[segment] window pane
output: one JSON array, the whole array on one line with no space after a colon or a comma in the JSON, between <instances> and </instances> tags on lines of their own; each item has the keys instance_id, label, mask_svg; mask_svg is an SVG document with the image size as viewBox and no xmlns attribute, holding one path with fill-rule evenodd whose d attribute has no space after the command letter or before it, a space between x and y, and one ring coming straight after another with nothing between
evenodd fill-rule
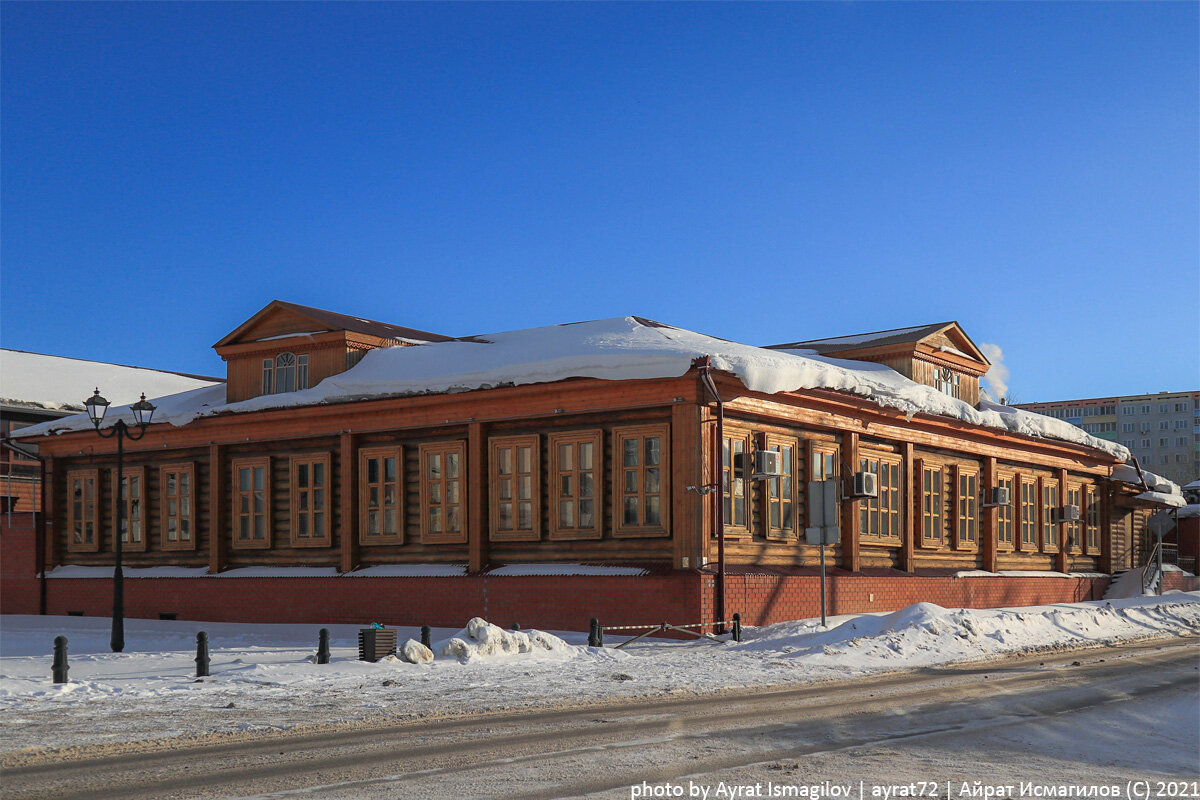
<instances>
[{"instance_id":1,"label":"window pane","mask_svg":"<svg viewBox=\"0 0 1200 800\"><path fill-rule=\"evenodd\" d=\"M635 526L639 524L638 501L638 497L626 497L624 500L624 512L623 521L625 525L631 525Z\"/></svg>"},{"instance_id":2,"label":"window pane","mask_svg":"<svg viewBox=\"0 0 1200 800\"><path fill-rule=\"evenodd\" d=\"M394 457L388 457L383 459L384 471L384 481L393 482L397 479L397 459Z\"/></svg>"},{"instance_id":3,"label":"window pane","mask_svg":"<svg viewBox=\"0 0 1200 800\"><path fill-rule=\"evenodd\" d=\"M528 473L532 471L532 448L528 447L519 447L517 459L517 471L521 473Z\"/></svg>"},{"instance_id":4,"label":"window pane","mask_svg":"<svg viewBox=\"0 0 1200 800\"><path fill-rule=\"evenodd\" d=\"M660 498L656 496L646 497L645 516L645 525L656 525L661 524L660 511Z\"/></svg>"},{"instance_id":5,"label":"window pane","mask_svg":"<svg viewBox=\"0 0 1200 800\"><path fill-rule=\"evenodd\" d=\"M325 482L325 465L321 462L313 464L313 476L312 478L314 486L323 486Z\"/></svg>"},{"instance_id":6,"label":"window pane","mask_svg":"<svg viewBox=\"0 0 1200 800\"><path fill-rule=\"evenodd\" d=\"M574 508L574 502L571 500L563 500L559 502L559 522L561 527L567 528L571 528L575 527Z\"/></svg>"},{"instance_id":7,"label":"window pane","mask_svg":"<svg viewBox=\"0 0 1200 800\"><path fill-rule=\"evenodd\" d=\"M638 466L638 441L635 439L626 439L622 441L623 459L623 466Z\"/></svg>"},{"instance_id":8,"label":"window pane","mask_svg":"<svg viewBox=\"0 0 1200 800\"><path fill-rule=\"evenodd\" d=\"M661 441L660 437L655 436L645 438L645 463L648 467L660 464L661 450Z\"/></svg>"},{"instance_id":9,"label":"window pane","mask_svg":"<svg viewBox=\"0 0 1200 800\"><path fill-rule=\"evenodd\" d=\"M569 497L573 496L573 475L562 475L560 478L560 497Z\"/></svg>"},{"instance_id":10,"label":"window pane","mask_svg":"<svg viewBox=\"0 0 1200 800\"><path fill-rule=\"evenodd\" d=\"M532 502L520 502L518 505L518 526L520 530L532 530Z\"/></svg>"},{"instance_id":11,"label":"window pane","mask_svg":"<svg viewBox=\"0 0 1200 800\"><path fill-rule=\"evenodd\" d=\"M559 461L558 466L560 470L570 470L574 469L574 446L569 444L561 444L559 447ZM581 456L583 446L581 444Z\"/></svg>"},{"instance_id":12,"label":"window pane","mask_svg":"<svg viewBox=\"0 0 1200 800\"><path fill-rule=\"evenodd\" d=\"M589 470L593 469L593 456L594 446L592 442L579 443L579 468L585 470Z\"/></svg>"},{"instance_id":13,"label":"window pane","mask_svg":"<svg viewBox=\"0 0 1200 800\"><path fill-rule=\"evenodd\" d=\"M297 467L297 478L298 486L302 488L307 487L308 483L308 464L299 464Z\"/></svg>"},{"instance_id":14,"label":"window pane","mask_svg":"<svg viewBox=\"0 0 1200 800\"><path fill-rule=\"evenodd\" d=\"M429 530L434 533L442 532L442 523L441 508L429 508Z\"/></svg>"},{"instance_id":15,"label":"window pane","mask_svg":"<svg viewBox=\"0 0 1200 800\"><path fill-rule=\"evenodd\" d=\"M511 478L501 478L498 482L498 495L500 499L505 500L512 498L512 490L511 486L512 482Z\"/></svg>"},{"instance_id":16,"label":"window pane","mask_svg":"<svg viewBox=\"0 0 1200 800\"><path fill-rule=\"evenodd\" d=\"M446 453L446 477L451 479L459 477L459 456L455 453Z\"/></svg>"},{"instance_id":17,"label":"window pane","mask_svg":"<svg viewBox=\"0 0 1200 800\"><path fill-rule=\"evenodd\" d=\"M532 476L526 475L519 478L517 482L518 490L518 496L520 499L527 500L532 499Z\"/></svg>"},{"instance_id":18,"label":"window pane","mask_svg":"<svg viewBox=\"0 0 1200 800\"><path fill-rule=\"evenodd\" d=\"M427 459L427 476L433 478L439 478L442 472L441 461L441 454L428 454Z\"/></svg>"},{"instance_id":19,"label":"window pane","mask_svg":"<svg viewBox=\"0 0 1200 800\"><path fill-rule=\"evenodd\" d=\"M624 491L627 493L636 493L638 490L638 472L635 470L625 470L624 475Z\"/></svg>"},{"instance_id":20,"label":"window pane","mask_svg":"<svg viewBox=\"0 0 1200 800\"><path fill-rule=\"evenodd\" d=\"M579 479L579 497L584 498L589 498L593 497L593 474L590 472L581 472L578 477Z\"/></svg>"},{"instance_id":21,"label":"window pane","mask_svg":"<svg viewBox=\"0 0 1200 800\"><path fill-rule=\"evenodd\" d=\"M497 450L497 471L501 474L510 474L512 471L512 452L511 448L501 448Z\"/></svg>"},{"instance_id":22,"label":"window pane","mask_svg":"<svg viewBox=\"0 0 1200 800\"><path fill-rule=\"evenodd\" d=\"M459 512L457 507L449 507L446 512L447 528L447 532L456 532L460 531Z\"/></svg>"},{"instance_id":23,"label":"window pane","mask_svg":"<svg viewBox=\"0 0 1200 800\"><path fill-rule=\"evenodd\" d=\"M265 478L264 469L260 467L253 468L254 489L261 490L264 488L264 480Z\"/></svg>"},{"instance_id":24,"label":"window pane","mask_svg":"<svg viewBox=\"0 0 1200 800\"><path fill-rule=\"evenodd\" d=\"M645 471L645 492L650 493L658 493L660 490L660 470L657 468L647 468Z\"/></svg>"},{"instance_id":25,"label":"window pane","mask_svg":"<svg viewBox=\"0 0 1200 800\"><path fill-rule=\"evenodd\" d=\"M239 488L242 491L249 491L251 488L251 470L244 468L238 470Z\"/></svg>"},{"instance_id":26,"label":"window pane","mask_svg":"<svg viewBox=\"0 0 1200 800\"><path fill-rule=\"evenodd\" d=\"M591 500L579 500L579 527L583 529L596 528L594 516L594 502Z\"/></svg>"},{"instance_id":27,"label":"window pane","mask_svg":"<svg viewBox=\"0 0 1200 800\"><path fill-rule=\"evenodd\" d=\"M500 530L511 530L513 527L512 502L503 502L498 505L498 526Z\"/></svg>"},{"instance_id":28,"label":"window pane","mask_svg":"<svg viewBox=\"0 0 1200 800\"><path fill-rule=\"evenodd\" d=\"M458 504L460 501L460 481L454 480L448 480L446 483L446 502L449 504Z\"/></svg>"}]
</instances>

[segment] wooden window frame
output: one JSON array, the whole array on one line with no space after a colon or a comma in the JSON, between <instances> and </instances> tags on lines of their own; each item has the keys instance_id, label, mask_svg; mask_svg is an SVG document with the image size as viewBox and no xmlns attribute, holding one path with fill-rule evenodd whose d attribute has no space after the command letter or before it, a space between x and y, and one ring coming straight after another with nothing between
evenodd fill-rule
<instances>
[{"instance_id":1,"label":"wooden window frame","mask_svg":"<svg viewBox=\"0 0 1200 800\"><path fill-rule=\"evenodd\" d=\"M540 541L542 533L541 503L540 436L537 434L489 437L489 538L494 541ZM531 529L518 528L520 518L519 507L520 502L529 502L531 509ZM506 502L512 505L513 529L500 529L501 506ZM530 448L530 470L526 472L519 471L518 453L521 448ZM505 450L511 450L512 471L506 474L501 471L501 453ZM529 499L519 497L519 481L524 477L528 478L532 488ZM501 497L501 482L506 479L511 481L510 497Z\"/></svg>"},{"instance_id":2,"label":"wooden window frame","mask_svg":"<svg viewBox=\"0 0 1200 800\"><path fill-rule=\"evenodd\" d=\"M98 469L68 470L66 477L67 531L68 552L99 552L101 548L102 530L100 515L100 486ZM92 528L92 542L84 541L76 542L75 536L76 523L87 524L89 521ZM75 501L73 497L74 485L76 480L84 481L84 492L78 515L76 512ZM86 493L86 483L91 480L92 497L89 503ZM88 512L90 504L90 520Z\"/></svg>"},{"instance_id":3,"label":"wooden window frame","mask_svg":"<svg viewBox=\"0 0 1200 800\"><path fill-rule=\"evenodd\" d=\"M602 538L604 529L604 431L596 430L562 432L550 434L548 438L549 462L549 528L548 535L551 540L593 540ZM578 493L580 472L592 472L593 527L587 528L563 526L561 522L560 502L568 499L577 503L582 499ZM571 445L575 448L572 452L573 463L578 465L578 448L579 444L592 444L592 469L583 471L576 466L571 469L563 469L560 462L560 446ZM572 476L571 486L575 487L575 494L561 497L560 489L562 476Z\"/></svg>"},{"instance_id":4,"label":"wooden window frame","mask_svg":"<svg viewBox=\"0 0 1200 800\"><path fill-rule=\"evenodd\" d=\"M745 454L751 454L754 449L755 436L751 430L725 424L723 428L723 437L730 441L729 454L724 453L725 441L718 442L718 447L722 448L723 474L718 478L721 490L719 501L724 503L726 496L730 496L728 512L724 516L724 534L726 538L748 538L752 537L753 513L753 484L750 478L749 470L743 462L742 478L744 489L742 501L745 525L738 525L733 521L736 498L731 494L737 480L736 469L736 455L733 450L733 442L741 440Z\"/></svg>"},{"instance_id":5,"label":"wooden window frame","mask_svg":"<svg viewBox=\"0 0 1200 800\"><path fill-rule=\"evenodd\" d=\"M670 426L665 423L614 428L612 432L613 462L612 516L614 537L661 537L670 535L671 476L670 467ZM643 522L633 525L624 522L624 500L632 496L638 500L639 517L643 520L648 498L657 497L659 501L659 521L649 524ZM645 439L655 437L660 438L659 463L655 465L645 464ZM638 443L639 464L631 467L625 466L623 460L624 442L637 439ZM646 492L646 472L653 467L658 470L659 480L657 492ZM626 492L626 473L633 471L638 475L637 492Z\"/></svg>"},{"instance_id":6,"label":"wooden window frame","mask_svg":"<svg viewBox=\"0 0 1200 800\"><path fill-rule=\"evenodd\" d=\"M1016 478L1014 474L997 472L996 488L1005 487L1009 489L1010 501L1008 505L996 507L996 514L997 550L1003 552L1012 552L1015 548L1016 539L1018 535L1017 523L1017 508L1019 501L1016 492ZM1006 525L1008 530L1008 539L1003 538Z\"/></svg>"},{"instance_id":7,"label":"wooden window frame","mask_svg":"<svg viewBox=\"0 0 1200 800\"><path fill-rule=\"evenodd\" d=\"M1040 502L1042 522L1041 531L1041 544L1043 553L1059 553L1062 544L1063 528L1062 524L1055 522L1054 518L1062 503L1062 489L1057 478L1041 478L1041 495ZM1049 497L1053 492L1053 502ZM1049 541L1052 534L1054 541Z\"/></svg>"},{"instance_id":8,"label":"wooden window frame","mask_svg":"<svg viewBox=\"0 0 1200 800\"><path fill-rule=\"evenodd\" d=\"M420 535L422 544L465 544L468 540L469 525L467 496L468 492L467 477L467 443L463 439L445 442L423 443L418 448L418 466L420 481ZM447 464L451 455L456 456L459 464L457 477L450 478L443 467L443 476L435 479L430 476L426 467L428 458L432 456L440 456ZM430 523L431 513L435 508L443 511L443 530L434 532ZM446 530L451 508L457 511L459 526L457 531ZM457 502L450 502L448 489L452 481L457 483ZM434 503L433 494L439 494L443 499Z\"/></svg>"},{"instance_id":9,"label":"wooden window frame","mask_svg":"<svg viewBox=\"0 0 1200 800\"><path fill-rule=\"evenodd\" d=\"M787 473L791 486L788 498L776 497L781 494L782 478L770 478L764 481L762 496L762 515L766 539L781 541L792 541L798 538L803 527L801 523L801 493L799 487L801 441L796 437L767 433L764 437L764 449L769 451L776 448L781 454L781 462L791 469ZM791 529L782 527L783 502L789 503L791 507ZM771 511L774 502L780 502L780 526L774 526ZM789 459L782 459L782 448L791 448L791 455Z\"/></svg>"},{"instance_id":10,"label":"wooden window frame","mask_svg":"<svg viewBox=\"0 0 1200 800\"><path fill-rule=\"evenodd\" d=\"M333 477L332 472L332 458L329 452L293 455L289 459L289 536L291 546L295 548L312 548L329 547L332 542L333 515L336 503L331 502ZM311 501L307 510L301 508L302 493L306 491L299 486L299 470L300 466L308 466L310 477L307 492L324 491L323 509L317 510ZM324 515L324 533L320 537L311 535L318 513ZM324 484L319 487L315 485L316 466L324 466ZM299 532L301 520L305 516L308 520L309 537L300 537Z\"/></svg>"},{"instance_id":11,"label":"wooden window frame","mask_svg":"<svg viewBox=\"0 0 1200 800\"><path fill-rule=\"evenodd\" d=\"M122 478L131 486L135 477L139 485L141 494L137 518L140 528L140 541L122 540L122 552L147 552L148 546L146 471L143 466L136 467L123 467ZM117 470L110 470L111 497L112 505L111 527L115 550L116 535L119 535L117 517ZM125 508L126 520L130 521L132 506L130 495L126 491L122 498ZM130 528L131 534L133 529L131 524Z\"/></svg>"},{"instance_id":12,"label":"wooden window frame","mask_svg":"<svg viewBox=\"0 0 1200 800\"><path fill-rule=\"evenodd\" d=\"M859 500L859 540L867 543L899 546L904 540L903 524L904 520L903 505L905 501L901 485L903 481L903 459L901 455L860 447L858 471L871 471L870 462L878 462L878 496L874 498L863 498ZM877 520L879 533L870 533L870 520L873 515ZM889 522L890 533L883 533L885 515ZM894 492L894 502L889 502L885 508L885 497ZM890 468L895 468L895 483L891 481Z\"/></svg>"},{"instance_id":13,"label":"wooden window frame","mask_svg":"<svg viewBox=\"0 0 1200 800\"><path fill-rule=\"evenodd\" d=\"M359 463L358 482L359 544L364 546L385 545L398 545L404 543L406 522L404 466L404 453L401 445L361 448L358 453ZM369 460L394 458L396 468L394 481L386 481L386 471L381 469L379 481L375 484L369 482ZM381 534L370 534L370 491L373 485L378 489ZM397 526L395 532L383 532L387 512L392 505ZM388 483L393 483L395 502L391 504L384 503Z\"/></svg>"},{"instance_id":14,"label":"wooden window frame","mask_svg":"<svg viewBox=\"0 0 1200 800\"><path fill-rule=\"evenodd\" d=\"M1039 478L1033 476L1017 475L1014 479L1014 484L1018 490L1016 497L1016 518L1017 526L1014 532L1015 539L1014 544L1017 550L1024 553L1034 553L1038 552L1041 535L1040 513L1041 505L1041 490ZM1028 504L1025 501L1025 487L1030 487L1030 495L1032 502ZM1025 533L1028 528L1033 534L1027 542Z\"/></svg>"},{"instance_id":15,"label":"wooden window frame","mask_svg":"<svg viewBox=\"0 0 1200 800\"><path fill-rule=\"evenodd\" d=\"M236 458L231 461L230 472L232 483L230 520L232 545L233 549L271 549L273 536L273 511L272 502L273 484L271 470L271 456ZM254 518L258 515L253 511L254 490L252 481L250 490L243 492L240 488L239 472L243 469L253 470L262 467L264 476L263 495L263 527L264 537L260 542L253 539ZM248 518L251 537L244 540L239 537L242 518ZM244 495L250 498L250 511L244 514L240 511L240 502Z\"/></svg>"},{"instance_id":16,"label":"wooden window frame","mask_svg":"<svg viewBox=\"0 0 1200 800\"><path fill-rule=\"evenodd\" d=\"M919 507L920 533L918 547L931 550L941 549L947 544L946 491L948 482L946 466L941 462L927 459L917 459L915 472L918 484L915 488L920 501ZM940 485L935 492L931 487L929 477L935 474L938 476ZM936 526L936 536L927 535L927 529L932 532Z\"/></svg>"},{"instance_id":17,"label":"wooden window frame","mask_svg":"<svg viewBox=\"0 0 1200 800\"><path fill-rule=\"evenodd\" d=\"M1076 505L1080 511L1080 520L1076 522L1067 522L1061 527L1062 543L1068 553L1078 555L1083 553L1084 520L1083 519L1085 507L1083 501L1083 487L1081 482L1074 482L1068 481L1063 496L1063 505Z\"/></svg>"},{"instance_id":18,"label":"wooden window frame","mask_svg":"<svg viewBox=\"0 0 1200 800\"><path fill-rule=\"evenodd\" d=\"M195 476L196 471L194 462L173 463L159 466L159 522L160 548L165 551L184 551L196 549L196 500L197 488ZM168 494L169 481L172 474L176 476L177 491L175 495ZM176 523L176 538L173 542L169 538L170 523L173 518ZM181 494L180 489L182 482L179 476L187 476L188 491L187 495ZM179 536L187 522L188 535L186 541ZM173 498L176 502L176 514L170 514L170 503ZM188 513L181 511L183 497L187 498Z\"/></svg>"},{"instance_id":19,"label":"wooden window frame","mask_svg":"<svg viewBox=\"0 0 1200 800\"><path fill-rule=\"evenodd\" d=\"M954 471L954 546L956 550L978 552L981 528L980 495L980 473L978 468L956 465ZM974 492L969 498L964 494L963 483L972 479L974 480ZM972 528L969 539L967 535L968 526Z\"/></svg>"},{"instance_id":20,"label":"wooden window frame","mask_svg":"<svg viewBox=\"0 0 1200 800\"><path fill-rule=\"evenodd\" d=\"M1089 555L1098 556L1102 554L1100 522L1100 509L1099 494L1095 484L1088 483L1083 486L1083 498L1086 505L1082 514L1084 521L1084 552Z\"/></svg>"}]
</instances>

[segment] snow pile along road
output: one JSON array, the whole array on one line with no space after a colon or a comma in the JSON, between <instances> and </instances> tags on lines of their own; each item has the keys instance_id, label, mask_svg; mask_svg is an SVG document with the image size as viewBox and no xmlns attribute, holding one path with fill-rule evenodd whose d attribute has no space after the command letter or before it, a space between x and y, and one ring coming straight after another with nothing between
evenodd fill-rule
<instances>
[{"instance_id":1,"label":"snow pile along road","mask_svg":"<svg viewBox=\"0 0 1200 800\"><path fill-rule=\"evenodd\" d=\"M432 650L442 656L456 659L461 663L477 660L501 658L540 651L568 656L570 646L560 638L540 631L532 630L527 632L505 630L480 618L474 618L455 636L436 645Z\"/></svg>"},{"instance_id":2,"label":"snow pile along road","mask_svg":"<svg viewBox=\"0 0 1200 800\"><path fill-rule=\"evenodd\" d=\"M505 630L477 618L460 631L435 630L433 651L421 649L417 628L398 628L398 641L408 656L373 663L357 661L357 626L331 625L331 664L315 664L318 625L265 625L127 619L125 653L113 654L108 649L109 621L105 618L5 616L0 627L0 736L4 752L88 744L121 747L124 742L343 725L437 716L465 709L481 712L688 693L710 693L732 688L789 685L998 657L1004 654L1107 644L1139 638L1200 635L1200 593L1174 593L1163 596L1008 609L945 609L925 602L892 613L834 616L825 630L814 619L746 629L743 643L646 639L619 651L611 634L606 648L586 647L586 634ZM51 683L52 640L60 634L69 637L70 683ZM196 633L204 630L211 644L211 676L195 678Z\"/></svg>"}]
</instances>

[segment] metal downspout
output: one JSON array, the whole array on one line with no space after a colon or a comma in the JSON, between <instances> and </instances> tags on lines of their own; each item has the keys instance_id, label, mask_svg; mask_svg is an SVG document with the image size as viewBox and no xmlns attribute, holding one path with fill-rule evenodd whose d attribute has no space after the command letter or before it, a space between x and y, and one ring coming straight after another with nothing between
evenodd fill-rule
<instances>
[{"instance_id":1,"label":"metal downspout","mask_svg":"<svg viewBox=\"0 0 1200 800\"><path fill-rule=\"evenodd\" d=\"M715 599L715 611L716 621L724 621L725 617L726 582L725 577L724 497L723 426L723 402L710 375L711 370L710 357L706 356L698 362L702 382L717 404L717 429L715 453L716 466L715 479L717 495L716 510L717 559L718 565Z\"/></svg>"}]
</instances>

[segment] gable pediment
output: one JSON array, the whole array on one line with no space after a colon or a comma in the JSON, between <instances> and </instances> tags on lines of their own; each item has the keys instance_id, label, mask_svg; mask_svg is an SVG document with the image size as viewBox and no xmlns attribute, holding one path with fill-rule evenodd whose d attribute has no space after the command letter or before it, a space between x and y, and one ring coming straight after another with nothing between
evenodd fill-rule
<instances>
[{"instance_id":1,"label":"gable pediment","mask_svg":"<svg viewBox=\"0 0 1200 800\"><path fill-rule=\"evenodd\" d=\"M293 307L288 307L277 301L273 301L213 346L218 349L233 345L244 344L285 337L290 334L299 335L325 333L332 330L327 324Z\"/></svg>"}]
</instances>

